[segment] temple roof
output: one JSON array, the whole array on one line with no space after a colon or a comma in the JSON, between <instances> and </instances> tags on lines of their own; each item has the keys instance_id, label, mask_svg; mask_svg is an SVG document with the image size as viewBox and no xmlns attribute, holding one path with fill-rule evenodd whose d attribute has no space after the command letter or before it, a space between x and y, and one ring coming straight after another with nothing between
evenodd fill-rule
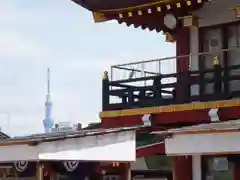
<instances>
[{"instance_id":1,"label":"temple roof","mask_svg":"<svg viewBox=\"0 0 240 180\"><path fill-rule=\"evenodd\" d=\"M193 11L198 9L202 7L204 3L212 0L120 0L122 1L114 0L72 0L72 1L85 8L93 12L93 17L95 22L102 22L110 20L117 20L120 24L125 22L127 26L134 25L135 28L140 27L143 29L155 30L158 32L162 31L166 33L166 32L170 32L172 35L178 28L183 26L181 22L184 17L189 17ZM164 18L169 13L173 15L176 19L175 27L173 28L166 27Z\"/></svg>"},{"instance_id":2,"label":"temple roof","mask_svg":"<svg viewBox=\"0 0 240 180\"><path fill-rule=\"evenodd\" d=\"M140 128L140 126L134 126L132 127L126 127L107 129L91 129L93 130L84 129L76 131L69 132L65 132L47 133L35 134L27 136L21 136L5 139L4 139L0 141L0 145L7 143L17 143L22 142L20 143L35 142L40 142L55 141L65 139L77 138L81 137L90 136L102 135L104 134L121 132L126 131L136 130Z\"/></svg>"},{"instance_id":3,"label":"temple roof","mask_svg":"<svg viewBox=\"0 0 240 180\"><path fill-rule=\"evenodd\" d=\"M136 160L135 140L135 136L136 130L140 128L138 125L134 127L129 127L110 129L88 130L81 130L74 132L63 132L53 133L37 134L28 136L12 138L0 141L0 146L4 146L4 148L0 148L0 162L27 161L60 161L67 160L90 161L108 161L110 162L115 161L119 162L122 161L127 162ZM119 149L127 149L129 150L124 153L119 153ZM111 149L111 153L109 156L109 147Z\"/></svg>"},{"instance_id":4,"label":"temple roof","mask_svg":"<svg viewBox=\"0 0 240 180\"><path fill-rule=\"evenodd\" d=\"M143 6L155 4L159 4L168 3L176 1L176 0L137 0L120 0L122 1L112 0L71 0L74 2L92 11L100 11L115 10L119 10L127 8L129 9L134 8L138 6Z\"/></svg>"},{"instance_id":5,"label":"temple roof","mask_svg":"<svg viewBox=\"0 0 240 180\"><path fill-rule=\"evenodd\" d=\"M240 121L239 119L237 120L232 120L220 122L207 123L203 124L196 125L179 128L171 129L165 131L155 132L153 133L156 134L160 135L173 134L182 134L195 133L208 132L223 131L232 131L239 130L240 128Z\"/></svg>"}]
</instances>

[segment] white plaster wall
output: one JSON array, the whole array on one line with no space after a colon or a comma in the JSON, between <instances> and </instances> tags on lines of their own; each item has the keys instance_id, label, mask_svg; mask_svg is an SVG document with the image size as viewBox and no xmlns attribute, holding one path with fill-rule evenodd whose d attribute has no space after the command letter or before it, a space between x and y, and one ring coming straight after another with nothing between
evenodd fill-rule
<instances>
[{"instance_id":1,"label":"white plaster wall","mask_svg":"<svg viewBox=\"0 0 240 180\"><path fill-rule=\"evenodd\" d=\"M77 138L69 139L61 141L49 142L43 143L39 145L39 159L48 160L56 160L60 158L64 160L82 160L105 161L135 161L136 157L136 152L135 147L136 149L135 138L135 131L123 131L125 132L111 133L102 135L94 136L88 136L84 138Z\"/></svg>"},{"instance_id":2,"label":"white plaster wall","mask_svg":"<svg viewBox=\"0 0 240 180\"><path fill-rule=\"evenodd\" d=\"M102 135L81 137L82 138L75 138L55 141L49 142L45 142L35 146L22 145L0 146L0 162L10 161L27 160L67 160L106 161L135 161L136 157L135 131L123 131L125 132L111 133Z\"/></svg>"},{"instance_id":3,"label":"white plaster wall","mask_svg":"<svg viewBox=\"0 0 240 180\"><path fill-rule=\"evenodd\" d=\"M171 138L169 138L165 139L165 150L167 155L195 155L208 154L235 153L239 153L240 151L240 132L226 132L228 133L198 134L187 134L175 135Z\"/></svg>"},{"instance_id":4,"label":"white plaster wall","mask_svg":"<svg viewBox=\"0 0 240 180\"><path fill-rule=\"evenodd\" d=\"M6 162L10 161L25 160L33 161L37 158L38 154L36 146L20 145L13 145L11 146L0 146L0 162Z\"/></svg>"}]
</instances>

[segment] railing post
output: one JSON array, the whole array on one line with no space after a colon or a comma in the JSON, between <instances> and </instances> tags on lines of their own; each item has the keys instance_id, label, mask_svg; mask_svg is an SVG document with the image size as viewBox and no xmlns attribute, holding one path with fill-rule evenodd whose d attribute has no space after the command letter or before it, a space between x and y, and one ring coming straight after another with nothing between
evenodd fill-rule
<instances>
[{"instance_id":1,"label":"railing post","mask_svg":"<svg viewBox=\"0 0 240 180\"><path fill-rule=\"evenodd\" d=\"M110 104L109 85L109 81L108 72L106 71L105 70L102 82L102 111L108 110L109 102Z\"/></svg>"},{"instance_id":2,"label":"railing post","mask_svg":"<svg viewBox=\"0 0 240 180\"><path fill-rule=\"evenodd\" d=\"M161 79L162 81L162 76L160 73L158 78L159 78L158 90L159 96L159 97L161 105L165 102L163 102L162 87L162 84Z\"/></svg>"},{"instance_id":3,"label":"railing post","mask_svg":"<svg viewBox=\"0 0 240 180\"><path fill-rule=\"evenodd\" d=\"M222 69L220 63L219 57L217 56L216 55L213 59L214 74L213 78L214 78L213 84L214 82L214 90L213 95L214 93L214 98L218 99L221 98L222 94L222 77L221 73Z\"/></svg>"},{"instance_id":4,"label":"railing post","mask_svg":"<svg viewBox=\"0 0 240 180\"><path fill-rule=\"evenodd\" d=\"M187 102L191 102L191 83L190 74L190 70L189 70L185 72L184 73L183 77L184 81L184 100L185 104Z\"/></svg>"},{"instance_id":5,"label":"railing post","mask_svg":"<svg viewBox=\"0 0 240 180\"><path fill-rule=\"evenodd\" d=\"M131 107L133 106L134 100L132 87L131 89L129 86L128 91L128 106Z\"/></svg>"},{"instance_id":6,"label":"railing post","mask_svg":"<svg viewBox=\"0 0 240 180\"><path fill-rule=\"evenodd\" d=\"M162 77L160 73L154 78L153 82L154 90L154 104L156 105L163 105L162 96L162 82L161 84ZM160 101L160 104L159 103Z\"/></svg>"},{"instance_id":7,"label":"railing post","mask_svg":"<svg viewBox=\"0 0 240 180\"><path fill-rule=\"evenodd\" d=\"M176 95L177 101L175 102L180 103L190 102L190 82L189 71L180 71L179 73L178 71L177 80Z\"/></svg>"}]
</instances>

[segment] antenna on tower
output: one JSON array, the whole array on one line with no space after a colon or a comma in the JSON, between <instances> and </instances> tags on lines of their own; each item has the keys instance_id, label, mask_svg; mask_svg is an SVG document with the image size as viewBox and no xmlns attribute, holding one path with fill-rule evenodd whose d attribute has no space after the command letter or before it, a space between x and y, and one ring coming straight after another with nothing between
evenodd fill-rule
<instances>
[{"instance_id":1,"label":"antenna on tower","mask_svg":"<svg viewBox=\"0 0 240 180\"><path fill-rule=\"evenodd\" d=\"M50 95L50 68L48 68L47 71L47 94Z\"/></svg>"}]
</instances>

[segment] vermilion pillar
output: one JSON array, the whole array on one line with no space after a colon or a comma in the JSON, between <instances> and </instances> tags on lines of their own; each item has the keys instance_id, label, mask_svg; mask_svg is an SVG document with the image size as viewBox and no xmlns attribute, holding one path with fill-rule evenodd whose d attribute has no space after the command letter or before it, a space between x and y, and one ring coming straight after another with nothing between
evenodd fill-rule
<instances>
[{"instance_id":1,"label":"vermilion pillar","mask_svg":"<svg viewBox=\"0 0 240 180\"><path fill-rule=\"evenodd\" d=\"M177 157L173 157L173 180L192 180L192 160L191 156L175 156Z\"/></svg>"},{"instance_id":2,"label":"vermilion pillar","mask_svg":"<svg viewBox=\"0 0 240 180\"><path fill-rule=\"evenodd\" d=\"M189 79L188 80L189 61L190 47L190 32L189 28L181 28L177 31L176 38L176 57L177 55L176 62L177 68L176 68L178 73L182 73L177 77L178 79L178 84L176 88L176 92L177 98L178 101L183 103L185 100L184 98L186 94L187 87L184 86L187 86Z\"/></svg>"},{"instance_id":3,"label":"vermilion pillar","mask_svg":"<svg viewBox=\"0 0 240 180\"><path fill-rule=\"evenodd\" d=\"M177 60L176 64L177 66L177 72L184 72L188 71L189 65L189 58L190 57L186 56L190 54L190 29L188 28L182 28L178 30L176 37L176 56L178 57ZM185 57L182 57L183 56Z\"/></svg>"},{"instance_id":4,"label":"vermilion pillar","mask_svg":"<svg viewBox=\"0 0 240 180\"><path fill-rule=\"evenodd\" d=\"M122 163L120 167L120 180L131 180L131 170L130 163Z\"/></svg>"},{"instance_id":5,"label":"vermilion pillar","mask_svg":"<svg viewBox=\"0 0 240 180\"><path fill-rule=\"evenodd\" d=\"M240 173L239 175L240 169L240 165L238 163L234 163L234 180L240 180Z\"/></svg>"},{"instance_id":6,"label":"vermilion pillar","mask_svg":"<svg viewBox=\"0 0 240 180\"><path fill-rule=\"evenodd\" d=\"M176 38L176 54L177 58L176 61L177 68L177 72L181 72L181 76L178 77L178 85L176 90L177 96L177 101L182 102L184 101L185 96L184 96L186 88L184 85L188 79L189 62L190 46L190 33L189 28L182 28L178 30ZM191 180L192 178L192 160L191 156L180 156L178 157L173 157L173 180Z\"/></svg>"}]
</instances>

